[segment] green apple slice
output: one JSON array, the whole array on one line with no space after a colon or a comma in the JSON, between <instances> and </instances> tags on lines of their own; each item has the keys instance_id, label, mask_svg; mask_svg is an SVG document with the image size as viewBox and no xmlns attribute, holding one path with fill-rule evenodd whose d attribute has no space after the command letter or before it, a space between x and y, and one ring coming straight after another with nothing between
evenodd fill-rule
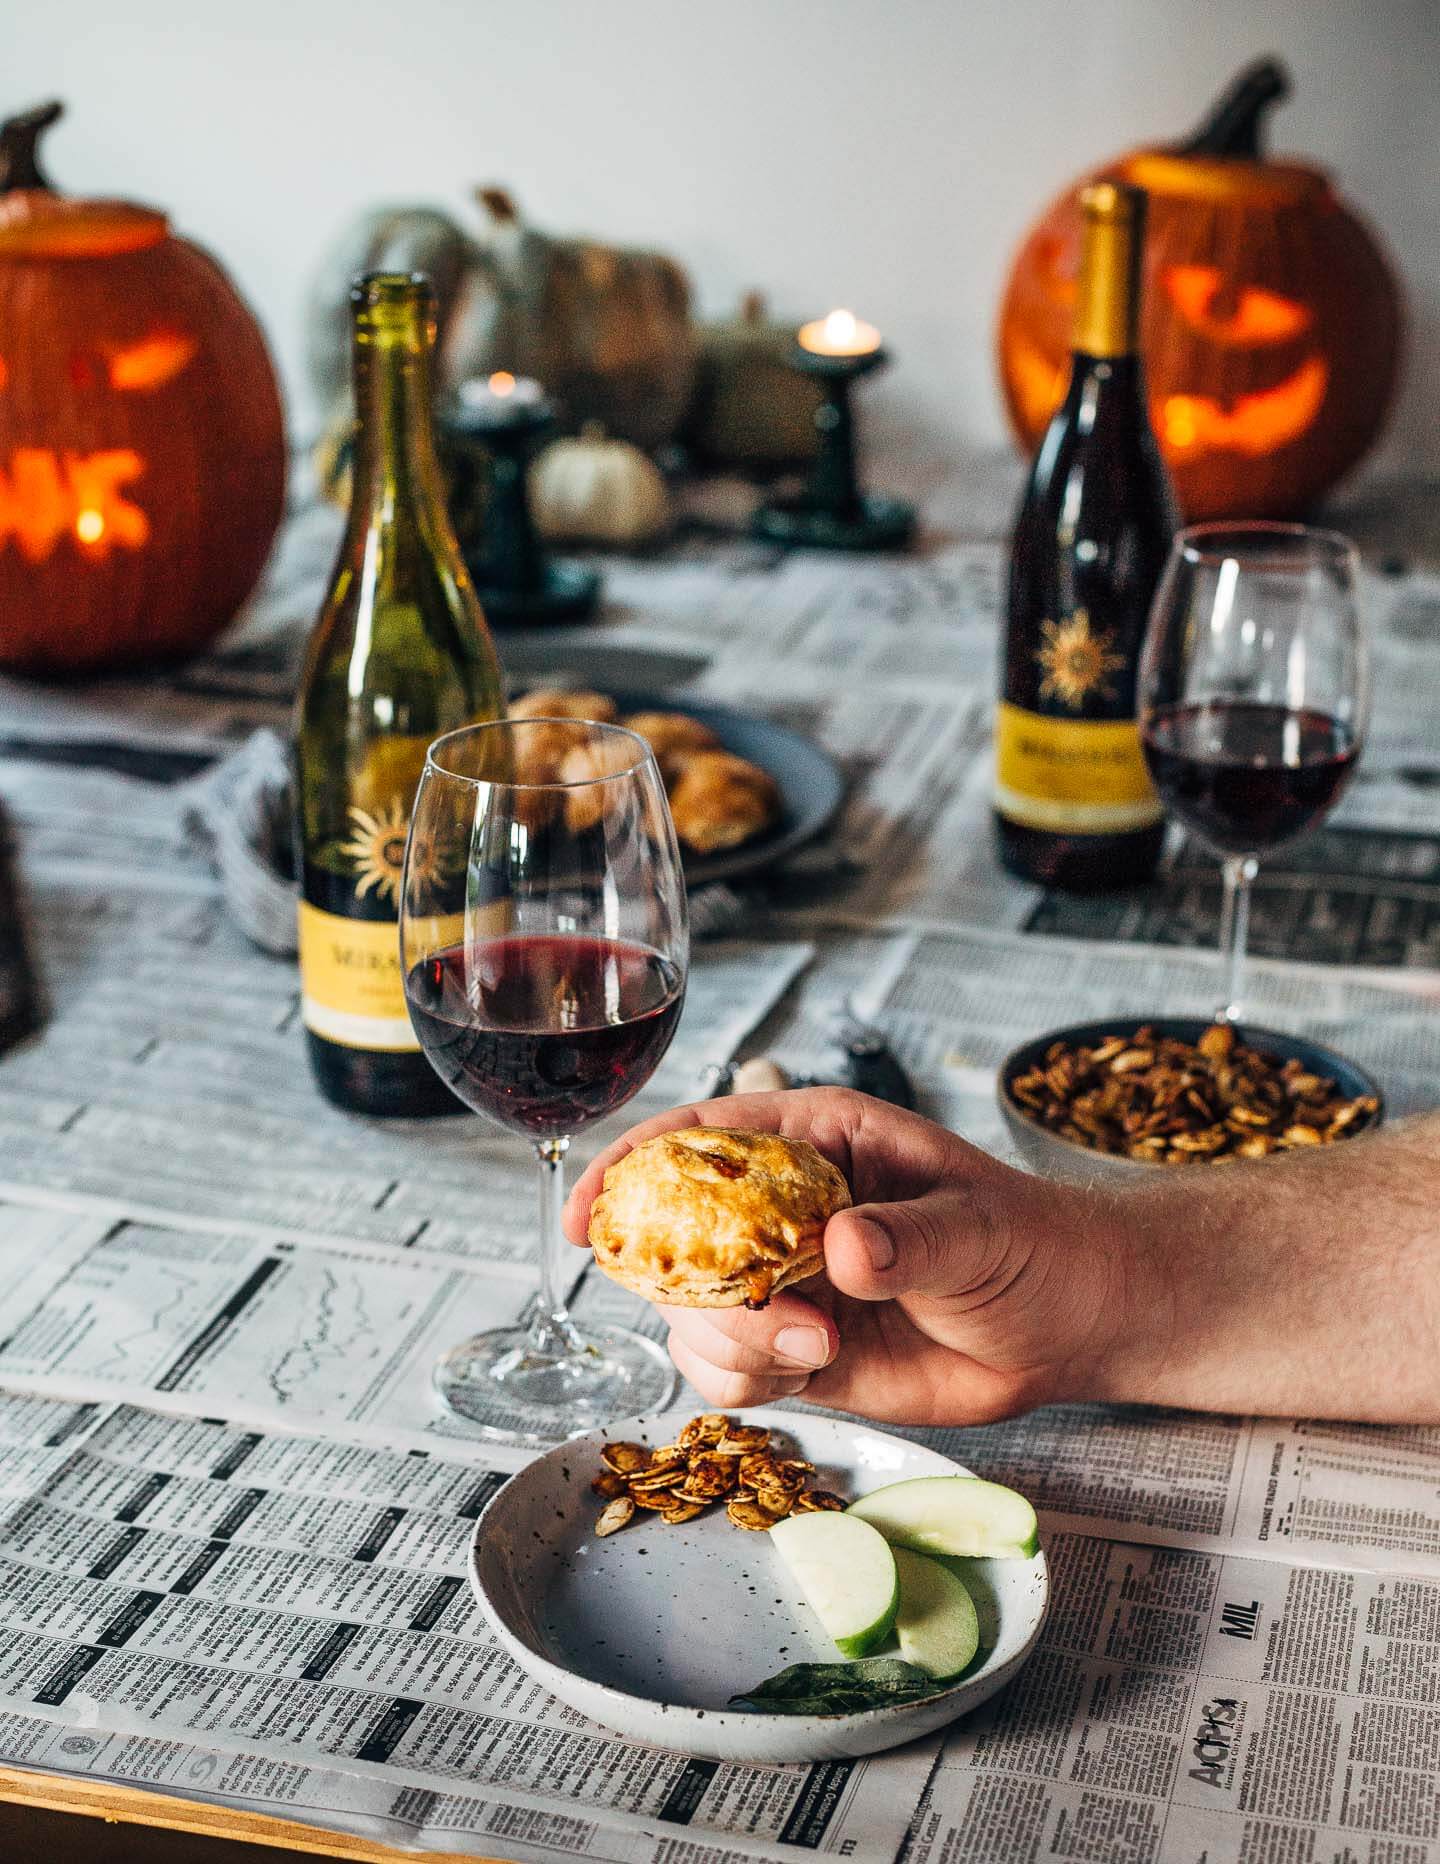
<instances>
[{"instance_id":1,"label":"green apple slice","mask_svg":"<svg viewBox=\"0 0 1440 1864\"><path fill-rule=\"evenodd\" d=\"M848 1513L818 1512L784 1518L769 1530L775 1547L829 1636L845 1658L861 1658L882 1643L893 1629L900 1600L895 1556L878 1530Z\"/></svg>"},{"instance_id":2,"label":"green apple slice","mask_svg":"<svg viewBox=\"0 0 1440 1864\"><path fill-rule=\"evenodd\" d=\"M951 1570L924 1556L899 1547L893 1549L900 1587L900 1601L895 1627L902 1657L940 1683L955 1678L969 1666L979 1646L979 1625L975 1606L964 1584Z\"/></svg>"},{"instance_id":3,"label":"green apple slice","mask_svg":"<svg viewBox=\"0 0 1440 1864\"><path fill-rule=\"evenodd\" d=\"M851 1504L846 1518L859 1518L876 1527L889 1543L923 1553L990 1558L1031 1558L1038 1549L1038 1529L1034 1508L1015 1490L976 1477L917 1477L878 1489Z\"/></svg>"}]
</instances>

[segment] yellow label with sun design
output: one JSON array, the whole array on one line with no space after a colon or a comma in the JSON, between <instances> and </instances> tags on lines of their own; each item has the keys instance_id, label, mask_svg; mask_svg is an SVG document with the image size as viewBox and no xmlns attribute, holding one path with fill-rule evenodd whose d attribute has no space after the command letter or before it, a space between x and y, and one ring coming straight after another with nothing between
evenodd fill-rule
<instances>
[{"instance_id":1,"label":"yellow label with sun design","mask_svg":"<svg viewBox=\"0 0 1440 1864\"><path fill-rule=\"evenodd\" d=\"M301 900L298 921L302 1020L307 1028L326 1039L349 1047L396 1052L419 1050L406 1008L400 964L398 925L395 920L361 920L329 913Z\"/></svg>"},{"instance_id":2,"label":"yellow label with sun design","mask_svg":"<svg viewBox=\"0 0 1440 1864\"><path fill-rule=\"evenodd\" d=\"M1145 765L1136 720L1074 720L1037 714L1001 700L997 709L995 806L1003 816L1023 827L1061 834L1125 833L1160 821L1162 811Z\"/></svg>"},{"instance_id":3,"label":"yellow label with sun design","mask_svg":"<svg viewBox=\"0 0 1440 1864\"><path fill-rule=\"evenodd\" d=\"M1041 625L1041 645L1033 657L1043 673L1038 695L1042 701L1056 699L1078 711L1088 698L1115 699L1117 695L1109 676L1126 668L1126 657L1114 649L1114 629L1093 630L1087 610L1078 609L1062 621L1044 620Z\"/></svg>"},{"instance_id":4,"label":"yellow label with sun design","mask_svg":"<svg viewBox=\"0 0 1440 1864\"><path fill-rule=\"evenodd\" d=\"M408 814L404 803L396 797L389 805L368 810L352 804L347 811L349 839L341 844L341 852L353 865L356 876L355 893L362 898L373 890L376 900L387 900L398 907L408 826Z\"/></svg>"}]
</instances>

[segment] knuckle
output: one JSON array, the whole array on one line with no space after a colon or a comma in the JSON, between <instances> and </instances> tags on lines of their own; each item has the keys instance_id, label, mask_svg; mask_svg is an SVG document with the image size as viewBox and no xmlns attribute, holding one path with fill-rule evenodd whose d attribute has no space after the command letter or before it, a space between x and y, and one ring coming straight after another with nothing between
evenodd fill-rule
<instances>
[{"instance_id":1,"label":"knuckle","mask_svg":"<svg viewBox=\"0 0 1440 1864\"><path fill-rule=\"evenodd\" d=\"M709 1399L722 1408L729 1407L740 1408L757 1402L765 1392L761 1382L744 1373L712 1367L706 1386L702 1388Z\"/></svg>"}]
</instances>

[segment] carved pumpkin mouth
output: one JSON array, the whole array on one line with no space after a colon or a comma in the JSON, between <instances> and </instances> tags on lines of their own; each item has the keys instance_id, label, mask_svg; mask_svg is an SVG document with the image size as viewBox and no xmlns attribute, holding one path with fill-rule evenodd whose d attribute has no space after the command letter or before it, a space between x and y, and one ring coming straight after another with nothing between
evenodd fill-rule
<instances>
[{"instance_id":1,"label":"carved pumpkin mouth","mask_svg":"<svg viewBox=\"0 0 1440 1864\"><path fill-rule=\"evenodd\" d=\"M1180 459L1220 449L1254 457L1265 456L1301 438L1310 430L1324 402L1329 380L1329 366L1320 358L1312 357L1274 387L1236 396L1228 402L1212 396L1173 394L1157 398L1153 411L1159 435L1173 457Z\"/></svg>"}]
</instances>

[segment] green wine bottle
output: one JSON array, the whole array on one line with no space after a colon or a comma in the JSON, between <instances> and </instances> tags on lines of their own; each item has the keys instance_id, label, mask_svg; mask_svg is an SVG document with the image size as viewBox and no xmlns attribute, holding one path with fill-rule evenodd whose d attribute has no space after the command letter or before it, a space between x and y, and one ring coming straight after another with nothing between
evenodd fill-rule
<instances>
[{"instance_id":1,"label":"green wine bottle","mask_svg":"<svg viewBox=\"0 0 1440 1864\"><path fill-rule=\"evenodd\" d=\"M357 429L349 520L303 670L297 706L297 830L300 876L299 939L302 1014L312 1066L322 1091L339 1106L367 1114L416 1115L462 1110L421 1054L406 1012L398 952L398 914L404 843L428 744L446 730L503 716L502 678L493 643L449 524L432 434L430 367L435 325L434 290L421 275L377 273L359 278L351 292Z\"/></svg>"}]
</instances>

